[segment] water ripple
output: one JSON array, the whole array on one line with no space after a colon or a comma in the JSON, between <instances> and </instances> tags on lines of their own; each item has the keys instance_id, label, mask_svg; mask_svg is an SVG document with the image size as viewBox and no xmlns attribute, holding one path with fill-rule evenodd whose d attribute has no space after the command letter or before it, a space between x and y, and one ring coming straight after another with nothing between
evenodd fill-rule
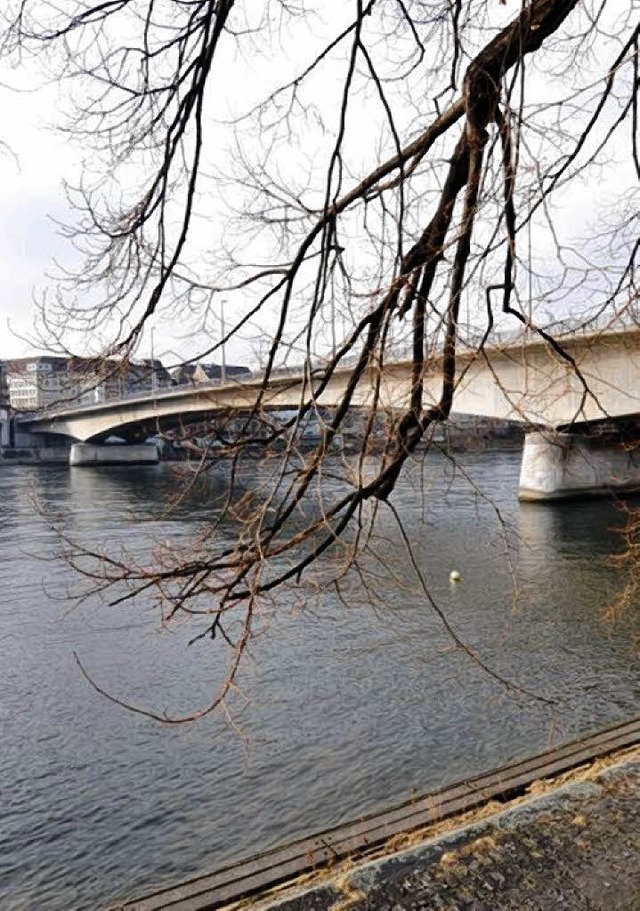
<instances>
[{"instance_id":1,"label":"water ripple","mask_svg":"<svg viewBox=\"0 0 640 911\"><path fill-rule=\"evenodd\" d=\"M346 583L354 606L347 612L322 592L309 612L293 620L284 601L270 633L257 642L243 681L252 698L242 717L249 749L221 719L208 719L187 729L167 730L126 712L96 695L84 682L72 658L76 649L106 685L134 700L157 705L194 705L210 690L213 654L208 647L185 649L186 635L158 636L153 615L109 610L97 599L69 611L67 592L77 590L77 580L59 558L56 538L32 505L31 493L50 511L67 516L70 530L98 545L102 540L148 554L155 535L181 542L212 513L212 498L195 492L171 521L152 518L158 497L171 486L169 468L91 472L41 468L3 468L0 477L0 586L7 596L0 610L0 697L0 890L2 911L93 909L156 884L160 885L410 797L411 790L434 787L562 740L636 713L640 682L628 628L604 629L598 617L619 582L604 558L619 545L610 531L623 520L609 503L567 504L542 509L516 503L518 454L467 456L468 472L499 506L507 537L494 510L442 461L429 458L421 477L408 477L393 494L434 597L456 629L498 673L557 701L555 712L504 691L454 648L411 577L402 548L382 525L378 530L385 554L405 580L402 589L380 579L376 591L388 606L381 613L368 609L356 584ZM461 570L463 582L452 589L447 578L452 567ZM245 471L247 488L261 469L256 464ZM517 599L505 556L515 567ZM138 524L129 521L133 510L147 517ZM424 504L415 494L427 490Z\"/></svg>"}]
</instances>

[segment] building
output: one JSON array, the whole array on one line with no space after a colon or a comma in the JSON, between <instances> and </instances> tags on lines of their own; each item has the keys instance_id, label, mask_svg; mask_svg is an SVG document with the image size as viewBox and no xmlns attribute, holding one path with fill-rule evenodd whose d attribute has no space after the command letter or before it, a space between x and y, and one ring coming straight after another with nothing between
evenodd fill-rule
<instances>
[{"instance_id":1,"label":"building","mask_svg":"<svg viewBox=\"0 0 640 911\"><path fill-rule=\"evenodd\" d=\"M36 411L62 405L88 405L135 395L146 395L153 391L173 386L174 382L160 361L148 359L137 362L112 358L90 357L61 357L45 355L10 360L5 363L6 386L9 406L14 410L25 412ZM0 381L0 404L2 400L2 386Z\"/></svg>"},{"instance_id":2,"label":"building","mask_svg":"<svg viewBox=\"0 0 640 911\"><path fill-rule=\"evenodd\" d=\"M146 395L152 391L170 387L174 384L167 370L158 359L149 359L133 362L125 360L98 358L71 358L69 365L69 374L77 389L76 400L78 404L88 404L107 401L135 395Z\"/></svg>"},{"instance_id":3,"label":"building","mask_svg":"<svg viewBox=\"0 0 640 911\"><path fill-rule=\"evenodd\" d=\"M251 371L245 366L195 363L187 363L176 367L172 372L172 381L178 385L198 385L222 381L223 377L233 379L251 376Z\"/></svg>"},{"instance_id":4,"label":"building","mask_svg":"<svg viewBox=\"0 0 640 911\"><path fill-rule=\"evenodd\" d=\"M69 398L71 390L67 367L69 358L45 355L10 360L6 361L6 382L8 387L10 407L18 411L33 411L52 406L56 403L63 402Z\"/></svg>"},{"instance_id":5,"label":"building","mask_svg":"<svg viewBox=\"0 0 640 911\"><path fill-rule=\"evenodd\" d=\"M123 362L122 369L125 380L126 395L144 395L155 390L160 390L174 386L175 382L160 360L149 358L134 362Z\"/></svg>"},{"instance_id":6,"label":"building","mask_svg":"<svg viewBox=\"0 0 640 911\"><path fill-rule=\"evenodd\" d=\"M73 404L84 405L99 403L108 399L121 397L124 393L124 385L119 377L120 369L120 362L116 360L97 357L71 357L68 361L67 368L69 384L69 389L74 391Z\"/></svg>"}]
</instances>

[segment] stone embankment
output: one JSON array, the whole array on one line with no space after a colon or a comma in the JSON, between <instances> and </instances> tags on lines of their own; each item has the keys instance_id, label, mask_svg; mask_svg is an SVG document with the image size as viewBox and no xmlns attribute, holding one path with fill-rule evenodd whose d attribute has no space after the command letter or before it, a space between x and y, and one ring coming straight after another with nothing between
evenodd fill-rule
<instances>
[{"instance_id":1,"label":"stone embankment","mask_svg":"<svg viewBox=\"0 0 640 911\"><path fill-rule=\"evenodd\" d=\"M636 748L551 780L536 782L526 794L505 807L490 804L471 814L442 824L429 836L419 832L397 840L380 856L354 866L345 862L315 879L286 885L268 895L228 907L286 911L433 911L629 911L640 910L640 749Z\"/></svg>"},{"instance_id":2,"label":"stone embankment","mask_svg":"<svg viewBox=\"0 0 640 911\"><path fill-rule=\"evenodd\" d=\"M64 446L54 447L0 447L0 468L4 465L32 465L49 464L68 465L69 457L69 446Z\"/></svg>"},{"instance_id":3,"label":"stone embankment","mask_svg":"<svg viewBox=\"0 0 640 911\"><path fill-rule=\"evenodd\" d=\"M636 718L446 787L387 810L250 857L117 906L120 911L200 911L225 908L229 911L346 911L351 908L360 911L554 911L640 911L640 718Z\"/></svg>"}]
</instances>

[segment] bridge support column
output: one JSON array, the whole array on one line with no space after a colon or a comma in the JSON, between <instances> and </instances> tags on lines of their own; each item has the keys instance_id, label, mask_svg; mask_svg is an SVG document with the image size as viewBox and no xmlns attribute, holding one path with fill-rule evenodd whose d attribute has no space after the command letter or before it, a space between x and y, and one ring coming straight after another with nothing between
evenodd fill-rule
<instances>
[{"instance_id":1,"label":"bridge support column","mask_svg":"<svg viewBox=\"0 0 640 911\"><path fill-rule=\"evenodd\" d=\"M636 491L640 491L640 448L623 443L582 435L551 431L530 433L525 436L519 486L519 499L525 501L546 501L574 497L603 495Z\"/></svg>"},{"instance_id":2,"label":"bridge support column","mask_svg":"<svg viewBox=\"0 0 640 911\"><path fill-rule=\"evenodd\" d=\"M134 444L106 444L76 443L71 446L69 458L69 465L75 466L125 465L134 464L150 464L157 463L159 459L158 450L155 443Z\"/></svg>"}]
</instances>

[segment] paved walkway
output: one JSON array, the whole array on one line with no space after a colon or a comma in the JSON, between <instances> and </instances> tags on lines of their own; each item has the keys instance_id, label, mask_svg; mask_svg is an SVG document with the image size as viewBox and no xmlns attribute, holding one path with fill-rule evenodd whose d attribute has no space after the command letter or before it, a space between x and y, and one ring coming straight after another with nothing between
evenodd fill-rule
<instances>
[{"instance_id":1,"label":"paved walkway","mask_svg":"<svg viewBox=\"0 0 640 911\"><path fill-rule=\"evenodd\" d=\"M518 800L512 806L436 837L416 842L400 851L350 868L346 863L314 885L294 885L278 895L250 903L252 911L269 908L285 911L461 911L640 911L640 751L634 750L612 765L595 764L591 769L578 771L552 784L537 787L545 792Z\"/></svg>"}]
</instances>

